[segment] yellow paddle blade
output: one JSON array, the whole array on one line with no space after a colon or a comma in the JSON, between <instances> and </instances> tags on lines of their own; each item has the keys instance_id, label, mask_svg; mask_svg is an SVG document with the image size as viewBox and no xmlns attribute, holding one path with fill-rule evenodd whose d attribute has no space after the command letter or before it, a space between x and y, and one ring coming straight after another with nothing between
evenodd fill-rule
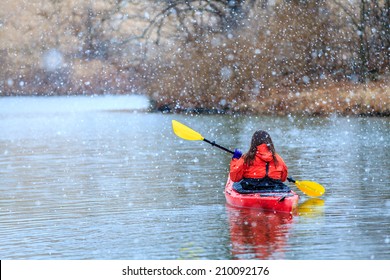
<instances>
[{"instance_id":1,"label":"yellow paddle blade","mask_svg":"<svg viewBox=\"0 0 390 280\"><path fill-rule=\"evenodd\" d=\"M309 196L316 197L323 195L325 192L325 188L321 185L315 182L309 181L295 181L296 186L304 193Z\"/></svg>"},{"instance_id":2,"label":"yellow paddle blade","mask_svg":"<svg viewBox=\"0 0 390 280\"><path fill-rule=\"evenodd\" d=\"M204 137L199 133L181 123L175 120L172 120L172 127L175 134L179 137L186 140L190 140L194 141L199 140L204 140Z\"/></svg>"}]
</instances>

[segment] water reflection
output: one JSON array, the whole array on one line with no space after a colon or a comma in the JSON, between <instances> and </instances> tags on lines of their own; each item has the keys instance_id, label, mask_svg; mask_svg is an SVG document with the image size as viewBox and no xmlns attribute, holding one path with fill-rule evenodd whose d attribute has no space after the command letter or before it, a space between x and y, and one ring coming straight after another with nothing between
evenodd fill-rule
<instances>
[{"instance_id":1,"label":"water reflection","mask_svg":"<svg viewBox=\"0 0 390 280\"><path fill-rule=\"evenodd\" d=\"M324 214L324 210L325 202L323 199L319 198L310 198L305 201L299 204L297 211L297 213L301 216L307 217L314 218L318 217Z\"/></svg>"},{"instance_id":2,"label":"water reflection","mask_svg":"<svg viewBox=\"0 0 390 280\"><path fill-rule=\"evenodd\" d=\"M229 221L232 253L234 259L281 259L285 258L285 247L288 241L289 231L293 222L293 215L288 213L282 213L264 212L257 209L243 208L237 208L227 205L226 207Z\"/></svg>"},{"instance_id":3,"label":"water reflection","mask_svg":"<svg viewBox=\"0 0 390 280\"><path fill-rule=\"evenodd\" d=\"M318 198L309 198L302 202L294 213L284 213L263 211L256 209L234 207L227 204L226 209L229 223L231 242L231 253L234 259L286 259L286 253L289 249L287 245L289 241L290 230L297 221L298 216L307 219L311 219L315 223L317 218L324 215L325 200Z\"/></svg>"}]
</instances>

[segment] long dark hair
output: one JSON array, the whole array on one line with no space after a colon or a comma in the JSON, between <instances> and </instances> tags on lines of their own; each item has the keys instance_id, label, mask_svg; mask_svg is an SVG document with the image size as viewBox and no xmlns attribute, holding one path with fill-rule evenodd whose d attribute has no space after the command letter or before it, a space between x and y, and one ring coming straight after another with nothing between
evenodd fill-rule
<instances>
[{"instance_id":1,"label":"long dark hair","mask_svg":"<svg viewBox=\"0 0 390 280\"><path fill-rule=\"evenodd\" d=\"M275 165L279 164L278 163L276 156L276 152L271 138L269 134L265 131L259 130L253 134L251 142L251 145L247 153L245 154L244 159L244 163L248 165L252 164L255 158L257 150L257 147L262 144L266 144L271 152L272 154Z\"/></svg>"}]
</instances>

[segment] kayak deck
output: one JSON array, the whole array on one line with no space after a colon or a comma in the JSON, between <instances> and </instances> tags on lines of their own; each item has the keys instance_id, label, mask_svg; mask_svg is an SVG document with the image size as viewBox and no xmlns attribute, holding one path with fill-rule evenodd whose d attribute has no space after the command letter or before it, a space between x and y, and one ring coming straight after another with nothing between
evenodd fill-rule
<instances>
[{"instance_id":1,"label":"kayak deck","mask_svg":"<svg viewBox=\"0 0 390 280\"><path fill-rule=\"evenodd\" d=\"M268 192L243 194L236 191L233 187L233 182L229 178L225 187L225 197L228 204L236 207L251 208L262 209L262 210L278 212L293 212L296 208L298 204L299 197L296 193L292 191L288 192Z\"/></svg>"}]
</instances>

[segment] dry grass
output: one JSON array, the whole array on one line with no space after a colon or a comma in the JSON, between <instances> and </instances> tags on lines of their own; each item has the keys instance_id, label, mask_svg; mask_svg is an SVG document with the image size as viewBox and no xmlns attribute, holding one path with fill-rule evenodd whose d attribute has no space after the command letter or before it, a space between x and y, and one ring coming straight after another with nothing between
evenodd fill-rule
<instances>
[{"instance_id":1,"label":"dry grass","mask_svg":"<svg viewBox=\"0 0 390 280\"><path fill-rule=\"evenodd\" d=\"M281 6L271 14L260 14L238 32L227 38L222 36L205 36L199 40L188 42L177 53L172 48L166 51L171 54L169 63L157 59L147 66L151 69L157 69L151 77L146 88L151 97L156 101L156 107L162 110L193 112L230 112L272 114L306 114L311 115L344 114L369 115L389 115L390 110L388 68L382 74L383 79L379 82L356 83L356 71L350 67L356 54L352 51L356 42L356 34L341 24L344 19L336 19L332 13L322 14L322 8L313 4L305 9L292 9L289 5Z\"/></svg>"},{"instance_id":2,"label":"dry grass","mask_svg":"<svg viewBox=\"0 0 390 280\"><path fill-rule=\"evenodd\" d=\"M148 24L149 14L157 13L158 3L145 1L131 1L121 13L115 14L112 21L102 20L112 9L112 1L98 1L88 2L77 0L45 2L34 0L27 4L20 0L0 2L0 95L54 94L75 94L126 93L140 89L152 98L158 110L183 111L278 114L305 114L324 115L328 114L389 115L389 65L376 72L384 77L381 81L356 84L348 80L354 73L352 65L356 65L356 33L347 24L346 15L338 12L324 13L328 8L314 2L300 8L289 4L277 5L272 9L265 11L261 9L255 11L244 27L229 35L199 34L190 38L180 38L186 41L182 44L168 36L161 46L133 43L107 45L98 43L117 41L126 42L128 38L140 34ZM53 48L63 54L64 64L53 72L43 66L43 56ZM86 53L89 43L102 47L103 54L89 57ZM90 19L96 28L90 35L86 25ZM128 13L129 19L124 21L114 19ZM166 19L171 27L177 25L177 21ZM93 17L87 17L89 10L94 10Z\"/></svg>"},{"instance_id":3,"label":"dry grass","mask_svg":"<svg viewBox=\"0 0 390 280\"><path fill-rule=\"evenodd\" d=\"M250 104L248 110L256 113L275 114L329 115L331 114L348 115L383 116L390 116L390 94L389 80L379 82L370 82L366 84L358 84L342 82L335 82L329 85L323 85L319 87L302 89L302 91L294 91L272 90L268 96Z\"/></svg>"},{"instance_id":4,"label":"dry grass","mask_svg":"<svg viewBox=\"0 0 390 280\"><path fill-rule=\"evenodd\" d=\"M176 96L171 94L169 100L166 96L155 103L157 110L166 110L175 112L224 113L258 114L267 115L309 115L326 116L334 114L341 115L380 116L390 116L390 82L388 78L380 82L369 82L365 84L358 84L350 82L333 82L329 84L315 87L307 86L300 89L296 88L293 90L286 88L270 89L265 91L262 96L239 101L234 101L234 107L222 106L220 102L213 103L216 97L204 96L203 100L198 98L192 102L190 96Z\"/></svg>"}]
</instances>

